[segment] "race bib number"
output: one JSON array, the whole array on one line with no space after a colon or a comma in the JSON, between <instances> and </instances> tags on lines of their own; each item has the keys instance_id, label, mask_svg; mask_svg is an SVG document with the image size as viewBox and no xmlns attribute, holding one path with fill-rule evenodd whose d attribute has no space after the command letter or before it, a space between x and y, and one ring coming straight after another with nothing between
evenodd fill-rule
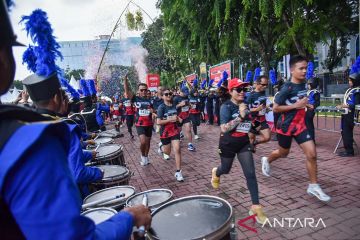
<instances>
[{"instance_id":1,"label":"race bib number","mask_svg":"<svg viewBox=\"0 0 360 240\"><path fill-rule=\"evenodd\" d=\"M139 116L149 116L150 114L150 110L146 109L139 109Z\"/></svg>"},{"instance_id":2,"label":"race bib number","mask_svg":"<svg viewBox=\"0 0 360 240\"><path fill-rule=\"evenodd\" d=\"M192 110L193 109L196 109L196 105L194 104L195 105L191 105Z\"/></svg>"},{"instance_id":3,"label":"race bib number","mask_svg":"<svg viewBox=\"0 0 360 240\"><path fill-rule=\"evenodd\" d=\"M248 133L250 131L251 127L251 122L243 122L239 124L236 129L236 132Z\"/></svg>"},{"instance_id":4,"label":"race bib number","mask_svg":"<svg viewBox=\"0 0 360 240\"><path fill-rule=\"evenodd\" d=\"M119 107L115 107L115 105L113 109L115 110L119 110Z\"/></svg>"},{"instance_id":5,"label":"race bib number","mask_svg":"<svg viewBox=\"0 0 360 240\"><path fill-rule=\"evenodd\" d=\"M189 111L189 106L184 106L186 107L182 107L182 112L185 112Z\"/></svg>"}]
</instances>

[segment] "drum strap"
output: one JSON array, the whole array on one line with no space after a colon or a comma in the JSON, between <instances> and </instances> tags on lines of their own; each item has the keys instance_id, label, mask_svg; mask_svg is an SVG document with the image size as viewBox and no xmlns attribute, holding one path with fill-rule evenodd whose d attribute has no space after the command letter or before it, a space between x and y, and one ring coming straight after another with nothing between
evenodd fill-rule
<instances>
[{"instance_id":1,"label":"drum strap","mask_svg":"<svg viewBox=\"0 0 360 240\"><path fill-rule=\"evenodd\" d=\"M358 87L354 88L350 88L346 90L348 91L346 91L344 97L343 102L345 105L349 105L347 103L347 100L353 92L358 91L360 90L360 88Z\"/></svg>"}]
</instances>

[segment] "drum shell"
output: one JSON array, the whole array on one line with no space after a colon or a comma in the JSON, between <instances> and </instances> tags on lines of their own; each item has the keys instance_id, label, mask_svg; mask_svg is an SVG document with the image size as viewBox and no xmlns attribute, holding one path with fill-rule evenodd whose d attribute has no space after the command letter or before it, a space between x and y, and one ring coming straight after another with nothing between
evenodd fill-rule
<instances>
[{"instance_id":1,"label":"drum shell","mask_svg":"<svg viewBox=\"0 0 360 240\"><path fill-rule=\"evenodd\" d=\"M92 183L89 185L90 193L95 193L93 192L99 191L103 189L112 187L116 186L120 186L129 185L129 181L131 177L132 172L131 174L130 170L123 166L127 170L125 174L112 179L107 179L105 180L103 179L97 182ZM104 165L107 166L109 165ZM100 167L102 166L97 166Z\"/></svg>"},{"instance_id":2,"label":"drum shell","mask_svg":"<svg viewBox=\"0 0 360 240\"><path fill-rule=\"evenodd\" d=\"M118 189L120 194L121 189L123 188L128 190L131 189L133 190L133 193L129 196L126 198L120 201L115 202L117 203L105 204L101 204L101 206L96 206L93 208L99 208L103 207L115 209L117 211L119 211L123 209L126 204L127 199L128 199L133 196L134 196L135 192L135 188L131 186L113 186L115 187L106 188L95 192L89 195L84 199L84 203L87 203L88 200L95 196L107 191L116 190ZM90 207L89 209L91 209Z\"/></svg>"},{"instance_id":3,"label":"drum shell","mask_svg":"<svg viewBox=\"0 0 360 240\"><path fill-rule=\"evenodd\" d=\"M126 162L125 161L123 147L122 145L118 145L120 148L119 150L103 156L98 156L90 163L86 165L88 165L92 166L97 165L113 165L126 166ZM109 146L115 145L117 144L112 144L108 145L104 145L104 147Z\"/></svg>"},{"instance_id":4,"label":"drum shell","mask_svg":"<svg viewBox=\"0 0 360 240\"><path fill-rule=\"evenodd\" d=\"M220 228L213 232L204 236L203 236L196 238L190 238L193 240L204 240L202 239L211 240L216 240L229 239L229 234L232 228L232 224L233 212L231 205L225 200L218 197L206 195L194 195L196 196L192 196L176 199L169 202L168 202L161 206L153 212L152 213L152 217L162 210L163 209L179 201L188 199L197 198L208 198L220 200L226 203L230 209L230 215ZM152 234L150 230L147 233L147 239L152 240L159 240L160 238Z\"/></svg>"},{"instance_id":5,"label":"drum shell","mask_svg":"<svg viewBox=\"0 0 360 240\"><path fill-rule=\"evenodd\" d=\"M104 207L100 208L94 208L86 211L80 214L87 217L91 219L96 223L94 224L98 224L104 221L105 221L113 216L117 214L117 211L111 208L106 208ZM97 220L93 218L90 216L89 215L93 213L100 212L100 211L104 211L108 213L105 215L109 215L101 218L103 218L102 221Z\"/></svg>"},{"instance_id":6,"label":"drum shell","mask_svg":"<svg viewBox=\"0 0 360 240\"><path fill-rule=\"evenodd\" d=\"M150 190L138 193L130 197L126 200L126 207L129 207L134 206L130 204L131 200L135 199L137 197L146 193L149 194L151 194L151 192L160 191L166 192L170 195L169 196L166 200L161 202L157 204L149 205L148 206L151 210L152 211L156 210L158 208L164 204L168 202L172 199L173 195L173 193L171 190L167 189L152 189ZM148 195L148 198L151 198L151 195ZM150 199L149 201L151 201Z\"/></svg>"}]
</instances>

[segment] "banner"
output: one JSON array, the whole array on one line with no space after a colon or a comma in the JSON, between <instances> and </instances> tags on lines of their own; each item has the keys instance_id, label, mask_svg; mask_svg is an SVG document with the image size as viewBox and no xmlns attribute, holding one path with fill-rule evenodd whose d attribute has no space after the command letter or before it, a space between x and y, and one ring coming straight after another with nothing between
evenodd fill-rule
<instances>
[{"instance_id":1,"label":"banner","mask_svg":"<svg viewBox=\"0 0 360 240\"><path fill-rule=\"evenodd\" d=\"M202 82L202 81L207 79L207 66L205 62L203 62L199 65L200 71L200 81L198 82Z\"/></svg>"},{"instance_id":2,"label":"banner","mask_svg":"<svg viewBox=\"0 0 360 240\"><path fill-rule=\"evenodd\" d=\"M188 84L190 84L191 87L193 82L197 77L197 74L194 73L186 76L185 75L185 80L186 80Z\"/></svg>"},{"instance_id":3,"label":"banner","mask_svg":"<svg viewBox=\"0 0 360 240\"><path fill-rule=\"evenodd\" d=\"M157 74L147 74L146 77L146 84L148 85L148 89L151 91L156 91L158 86L160 86L160 76Z\"/></svg>"},{"instance_id":4,"label":"banner","mask_svg":"<svg viewBox=\"0 0 360 240\"><path fill-rule=\"evenodd\" d=\"M209 67L211 68L209 70L210 80L214 79L214 85L215 85L221 80L223 71L226 71L228 74L228 79L229 81L232 77L232 70L233 64L230 60L225 62Z\"/></svg>"}]
</instances>

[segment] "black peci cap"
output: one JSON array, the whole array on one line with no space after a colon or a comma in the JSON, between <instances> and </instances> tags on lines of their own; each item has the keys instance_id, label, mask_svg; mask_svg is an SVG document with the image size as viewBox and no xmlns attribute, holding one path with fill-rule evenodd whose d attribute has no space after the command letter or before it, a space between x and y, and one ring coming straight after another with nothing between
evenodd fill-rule
<instances>
[{"instance_id":1,"label":"black peci cap","mask_svg":"<svg viewBox=\"0 0 360 240\"><path fill-rule=\"evenodd\" d=\"M61 88L59 79L58 78L56 73L55 73L47 77L43 76L36 75L38 74L33 74L24 79L22 82L25 85L31 99L36 102L37 101L48 100L54 97L55 94L59 92L60 88Z\"/></svg>"},{"instance_id":2,"label":"black peci cap","mask_svg":"<svg viewBox=\"0 0 360 240\"><path fill-rule=\"evenodd\" d=\"M6 4L5 0L0 0L0 46L26 46L16 41L16 36L13 31L12 27L8 13L8 8Z\"/></svg>"}]
</instances>

